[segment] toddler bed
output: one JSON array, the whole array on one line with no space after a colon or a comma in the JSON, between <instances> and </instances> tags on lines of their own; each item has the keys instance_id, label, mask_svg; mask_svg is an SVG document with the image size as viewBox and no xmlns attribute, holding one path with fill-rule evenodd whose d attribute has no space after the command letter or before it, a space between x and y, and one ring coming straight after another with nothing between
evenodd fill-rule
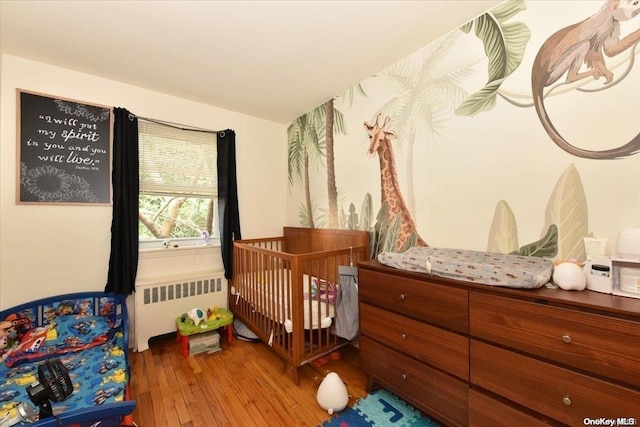
<instances>
[{"instance_id":1,"label":"toddler bed","mask_svg":"<svg viewBox=\"0 0 640 427\"><path fill-rule=\"evenodd\" d=\"M293 368L294 382L299 385L298 367L334 351L350 342L335 334L335 325L341 321L352 321L338 317L339 266L347 266L369 259L369 232L361 231L284 227L283 236L277 237L234 241L233 268L229 306L235 317L245 324Z\"/></svg>"},{"instance_id":2,"label":"toddler bed","mask_svg":"<svg viewBox=\"0 0 640 427\"><path fill-rule=\"evenodd\" d=\"M27 393L26 388L39 380L38 367L45 361L60 360L66 369L73 386L72 394L60 402L51 402L53 417L43 417L29 426L39 427L63 425L69 427L135 425L130 418L137 402L129 400L128 390L129 366L127 353L128 347L128 322L125 297L101 292L84 292L45 298L0 311L0 324L4 328L0 333L1 355L0 372L0 420L8 414L10 419L16 416L21 404L30 406L39 412Z\"/></svg>"}]
</instances>

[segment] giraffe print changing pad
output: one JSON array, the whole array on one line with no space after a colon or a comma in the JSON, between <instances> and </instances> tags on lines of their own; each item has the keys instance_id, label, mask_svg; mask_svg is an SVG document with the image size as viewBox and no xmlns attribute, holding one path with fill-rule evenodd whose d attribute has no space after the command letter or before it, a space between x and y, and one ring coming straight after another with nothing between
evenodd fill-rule
<instances>
[{"instance_id":1,"label":"giraffe print changing pad","mask_svg":"<svg viewBox=\"0 0 640 427\"><path fill-rule=\"evenodd\" d=\"M531 289L540 287L550 281L553 270L553 264L551 260L544 258L466 250L418 246L401 253L384 252L378 255L378 261L385 265L399 269L430 274L436 276L494 286Z\"/></svg>"}]
</instances>

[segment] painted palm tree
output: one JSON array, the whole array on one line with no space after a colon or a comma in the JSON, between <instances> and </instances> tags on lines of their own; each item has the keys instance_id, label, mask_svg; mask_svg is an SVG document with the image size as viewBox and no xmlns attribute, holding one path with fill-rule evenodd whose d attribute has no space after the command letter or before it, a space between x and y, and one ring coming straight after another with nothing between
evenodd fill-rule
<instances>
[{"instance_id":1,"label":"painted palm tree","mask_svg":"<svg viewBox=\"0 0 640 427\"><path fill-rule=\"evenodd\" d=\"M343 114L334 107L334 99L330 99L324 106L325 114L326 118L325 122L326 148L327 172L328 196L328 222L329 228L338 228L338 193L336 184L334 156L334 137L335 133L344 135L347 133L344 121Z\"/></svg>"},{"instance_id":2,"label":"painted palm tree","mask_svg":"<svg viewBox=\"0 0 640 427\"><path fill-rule=\"evenodd\" d=\"M507 22L516 15L527 8L523 0L508 0L460 28L463 33L468 33L475 28L475 34L483 43L488 61L488 81L485 87L468 97L460 82L473 73L474 67L479 61L470 61L462 63L453 62L454 57L448 55L461 32L455 31L437 40L418 53L410 56L390 67L379 75L391 88L395 96L377 112L391 118L390 127L395 131L401 144L406 143L408 154L412 153L416 137L436 137L446 124L446 114L453 112L458 115L472 116L478 112L493 108L500 84L520 65L530 34L528 28L521 22ZM415 213L412 155L407 155L407 203L410 211Z\"/></svg>"},{"instance_id":3,"label":"painted palm tree","mask_svg":"<svg viewBox=\"0 0 640 427\"><path fill-rule=\"evenodd\" d=\"M325 123L327 171L327 180L328 190L327 188L328 200L329 228L337 229L338 221L337 191L335 175L334 148L334 116L335 111L333 97L325 105L326 118Z\"/></svg>"},{"instance_id":4,"label":"painted palm tree","mask_svg":"<svg viewBox=\"0 0 640 427\"><path fill-rule=\"evenodd\" d=\"M342 113L334 108L334 98L329 101L295 120L288 128L289 152L288 158L289 168L289 179L291 186L294 182L296 177L300 177L304 180L306 205L301 211L300 217L303 224L309 227L315 226L314 212L309 187L308 171L310 158L320 160L325 156L327 169L328 220L326 224L331 228L338 228L339 224L338 209L338 192L336 182L334 159L334 134L347 134Z\"/></svg>"},{"instance_id":5,"label":"painted palm tree","mask_svg":"<svg viewBox=\"0 0 640 427\"><path fill-rule=\"evenodd\" d=\"M344 116L339 110L335 109L334 98L324 104L326 115L326 128L325 132L327 136L326 141L327 174L328 190L328 226L331 228L339 228L340 225L347 226L346 222L340 220L340 215L341 209L338 202L338 193L335 176L334 135L339 134L346 135L347 131L344 122ZM340 97L351 107L353 103L355 93L367 97L360 83L345 91Z\"/></svg>"},{"instance_id":6,"label":"painted palm tree","mask_svg":"<svg viewBox=\"0 0 640 427\"><path fill-rule=\"evenodd\" d=\"M312 228L315 226L314 221L314 209L311 197L309 181L309 169L311 163L321 162L324 154L325 129L324 106L320 106L306 114L295 119L289 126L287 130L288 138L288 176L290 185L292 185L298 180L302 181L305 193L305 203L301 209L301 221L302 225Z\"/></svg>"},{"instance_id":7,"label":"painted palm tree","mask_svg":"<svg viewBox=\"0 0 640 427\"><path fill-rule=\"evenodd\" d=\"M399 145L406 144L405 150L410 154L406 156L407 165L406 169L408 186L406 196L409 210L415 213L415 197L413 187L413 160L411 155L416 138L431 139L440 134L446 123L446 114L454 111L457 105L467 97L467 93L461 86L462 80L472 74L477 61L455 62L449 59L448 55L461 32L453 32L440 38L420 51L396 63L376 76L383 81L394 96L378 110L377 114L391 118L389 128L395 131Z\"/></svg>"}]
</instances>

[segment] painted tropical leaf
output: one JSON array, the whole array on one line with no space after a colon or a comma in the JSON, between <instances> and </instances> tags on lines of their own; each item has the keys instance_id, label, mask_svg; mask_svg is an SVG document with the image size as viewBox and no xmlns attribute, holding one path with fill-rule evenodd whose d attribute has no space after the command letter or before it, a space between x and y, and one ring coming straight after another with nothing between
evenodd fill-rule
<instances>
[{"instance_id":1,"label":"painted tropical leaf","mask_svg":"<svg viewBox=\"0 0 640 427\"><path fill-rule=\"evenodd\" d=\"M370 193L366 193L362 206L359 225L358 226L358 230L366 230L366 231L370 230L373 218L372 197Z\"/></svg>"},{"instance_id":2,"label":"painted tropical leaf","mask_svg":"<svg viewBox=\"0 0 640 427\"><path fill-rule=\"evenodd\" d=\"M287 130L288 138L288 177L290 186L292 186L297 178L302 179L303 174L304 156L305 152L303 142L304 144L303 136L307 124L306 115L304 115L299 117L290 124Z\"/></svg>"},{"instance_id":3,"label":"painted tropical leaf","mask_svg":"<svg viewBox=\"0 0 640 427\"><path fill-rule=\"evenodd\" d=\"M342 205L339 209L338 216L338 228L343 229L348 229L348 218L343 206Z\"/></svg>"},{"instance_id":4,"label":"painted tropical leaf","mask_svg":"<svg viewBox=\"0 0 640 427\"><path fill-rule=\"evenodd\" d=\"M351 108L353 106L354 98L354 93L356 93L366 98L368 97L361 84L362 83L360 83L345 91L341 96L341 97L347 104L348 102L348 108Z\"/></svg>"},{"instance_id":5,"label":"painted tropical leaf","mask_svg":"<svg viewBox=\"0 0 640 427\"><path fill-rule=\"evenodd\" d=\"M524 256L532 256L548 258L552 258L557 254L558 244L558 229L555 224L551 224L548 229L546 234L539 240L522 247L518 250L511 253Z\"/></svg>"},{"instance_id":6,"label":"painted tropical leaf","mask_svg":"<svg viewBox=\"0 0 640 427\"><path fill-rule=\"evenodd\" d=\"M508 254L518 250L519 246L517 227L516 220L513 212L508 203L501 199L496 206L494 213L493 221L489 233L489 237L487 247L487 252L492 252L497 253Z\"/></svg>"},{"instance_id":7,"label":"painted tropical leaf","mask_svg":"<svg viewBox=\"0 0 640 427\"><path fill-rule=\"evenodd\" d=\"M347 217L347 229L350 230L356 230L358 226L358 215L356 211L355 205L352 203L350 203L349 208L349 213Z\"/></svg>"},{"instance_id":8,"label":"painted tropical leaf","mask_svg":"<svg viewBox=\"0 0 640 427\"><path fill-rule=\"evenodd\" d=\"M308 214L308 210L305 203L301 203L299 207L299 214L298 212L299 224L303 227L310 228L314 228L314 218L310 218ZM312 203L311 211L314 216L317 209L316 205Z\"/></svg>"},{"instance_id":9,"label":"painted tropical leaf","mask_svg":"<svg viewBox=\"0 0 640 427\"><path fill-rule=\"evenodd\" d=\"M461 30L468 33L475 27L475 35L483 42L486 55L488 59L488 81L484 87L467 98L456 110L456 115L467 116L473 116L479 112L488 111L494 107L498 90L505 79L517 69L522 61L526 46L531 36L529 28L522 22L510 23L506 22L520 12L526 9L525 0L509 0L496 7L463 26Z\"/></svg>"},{"instance_id":10,"label":"painted tropical leaf","mask_svg":"<svg viewBox=\"0 0 640 427\"><path fill-rule=\"evenodd\" d=\"M315 164L322 164L325 150L325 129L326 111L323 110L323 105L299 117L292 122L287 129L288 143L288 163L289 181L290 185L294 184L297 178L302 179L304 173L305 155Z\"/></svg>"},{"instance_id":11,"label":"painted tropical leaf","mask_svg":"<svg viewBox=\"0 0 640 427\"><path fill-rule=\"evenodd\" d=\"M379 253L386 252L397 252L397 238L400 228L400 215L396 215L393 219L389 219L388 203L384 201L377 215L375 227L375 237L376 235L375 250L373 256L377 256Z\"/></svg>"},{"instance_id":12,"label":"painted tropical leaf","mask_svg":"<svg viewBox=\"0 0 640 427\"><path fill-rule=\"evenodd\" d=\"M572 163L559 178L548 202L545 213L545 230L552 224L556 224L558 228L558 247L557 260L567 260L573 258L584 261L586 257L583 237L588 236L588 208L583 186L580 175Z\"/></svg>"},{"instance_id":13,"label":"painted tropical leaf","mask_svg":"<svg viewBox=\"0 0 640 427\"><path fill-rule=\"evenodd\" d=\"M397 252L397 248L398 238L400 232L401 224L401 214L396 214L391 220L386 231L386 235L384 241L384 251L388 251Z\"/></svg>"},{"instance_id":14,"label":"painted tropical leaf","mask_svg":"<svg viewBox=\"0 0 640 427\"><path fill-rule=\"evenodd\" d=\"M400 250L400 252L404 252L409 249L418 245L418 236L417 232L413 231L409 236Z\"/></svg>"},{"instance_id":15,"label":"painted tropical leaf","mask_svg":"<svg viewBox=\"0 0 640 427\"><path fill-rule=\"evenodd\" d=\"M375 239L374 242L374 249L372 252L372 258L374 258L380 253L384 251L382 249L384 236L386 231L386 226L388 222L388 206L386 202L384 202L381 207L376 216L376 222L374 226Z\"/></svg>"}]
</instances>

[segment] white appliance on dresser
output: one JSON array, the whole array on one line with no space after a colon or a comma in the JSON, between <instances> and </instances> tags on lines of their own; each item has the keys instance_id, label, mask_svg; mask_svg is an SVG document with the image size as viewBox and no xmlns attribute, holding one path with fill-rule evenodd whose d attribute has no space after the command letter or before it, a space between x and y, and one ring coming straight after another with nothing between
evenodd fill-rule
<instances>
[{"instance_id":1,"label":"white appliance on dresser","mask_svg":"<svg viewBox=\"0 0 640 427\"><path fill-rule=\"evenodd\" d=\"M640 298L640 227L635 228L627 228L618 234L616 257L612 258L612 266L611 270L613 294L635 298Z\"/></svg>"},{"instance_id":2,"label":"white appliance on dresser","mask_svg":"<svg viewBox=\"0 0 640 427\"><path fill-rule=\"evenodd\" d=\"M584 266L584 270L587 280L587 289L599 292L634 298L640 298L640 227L636 228L626 228L618 234L616 249L616 255L612 257L602 257L587 261Z\"/></svg>"}]
</instances>

